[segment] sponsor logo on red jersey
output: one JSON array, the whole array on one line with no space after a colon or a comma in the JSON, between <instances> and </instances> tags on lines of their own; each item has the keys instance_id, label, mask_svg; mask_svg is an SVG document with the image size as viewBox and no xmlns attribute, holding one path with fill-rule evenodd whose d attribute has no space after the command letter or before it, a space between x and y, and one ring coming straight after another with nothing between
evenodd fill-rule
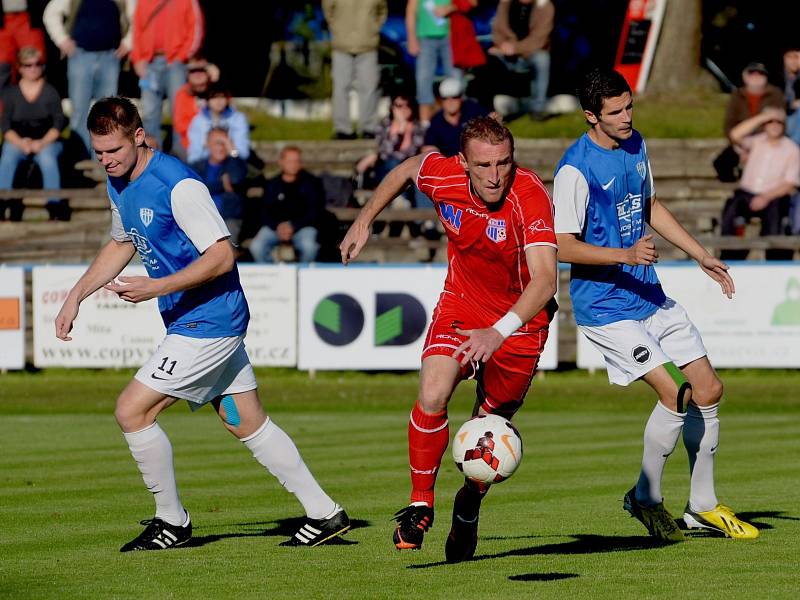
<instances>
[{"instance_id":1,"label":"sponsor logo on red jersey","mask_svg":"<svg viewBox=\"0 0 800 600\"><path fill-rule=\"evenodd\" d=\"M461 225L461 219L463 214L463 210L459 208L457 209L452 205L444 203L440 204L440 211L443 223L450 229L457 233L459 233Z\"/></svg>"}]
</instances>

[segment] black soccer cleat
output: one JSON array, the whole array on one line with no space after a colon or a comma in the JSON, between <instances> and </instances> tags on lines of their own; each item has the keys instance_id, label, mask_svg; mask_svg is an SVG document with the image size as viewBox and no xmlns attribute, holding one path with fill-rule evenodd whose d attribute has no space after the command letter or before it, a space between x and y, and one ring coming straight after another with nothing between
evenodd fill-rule
<instances>
[{"instance_id":1,"label":"black soccer cleat","mask_svg":"<svg viewBox=\"0 0 800 600\"><path fill-rule=\"evenodd\" d=\"M445 558L448 563L455 563L469 560L473 558L476 549L478 538L478 525L480 506L482 495L465 484L456 494L453 507L452 524L445 546Z\"/></svg>"},{"instance_id":2,"label":"black soccer cleat","mask_svg":"<svg viewBox=\"0 0 800 600\"><path fill-rule=\"evenodd\" d=\"M296 533L289 539L281 543L280 546L298 546L315 547L326 543L335 538L345 534L351 527L349 517L342 508L331 517L326 519L316 519L306 518Z\"/></svg>"},{"instance_id":3,"label":"black soccer cleat","mask_svg":"<svg viewBox=\"0 0 800 600\"><path fill-rule=\"evenodd\" d=\"M147 519L139 522L147 527L138 537L119 548L121 552L170 549L184 545L192 538L192 527L188 512L186 512L186 523L182 526L171 525L160 518Z\"/></svg>"},{"instance_id":4,"label":"black soccer cleat","mask_svg":"<svg viewBox=\"0 0 800 600\"><path fill-rule=\"evenodd\" d=\"M424 535L433 524L434 518L434 512L432 508L426 505L410 505L395 513L393 518L397 521L397 525L393 533L393 542L398 550L410 549L411 550L417 550L421 548L423 541Z\"/></svg>"}]
</instances>

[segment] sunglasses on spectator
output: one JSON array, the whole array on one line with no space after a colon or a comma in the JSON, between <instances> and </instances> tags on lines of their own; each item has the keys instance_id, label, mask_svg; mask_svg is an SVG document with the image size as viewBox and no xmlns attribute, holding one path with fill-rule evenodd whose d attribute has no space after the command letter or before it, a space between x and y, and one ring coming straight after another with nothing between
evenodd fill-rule
<instances>
[{"instance_id":1,"label":"sunglasses on spectator","mask_svg":"<svg viewBox=\"0 0 800 600\"><path fill-rule=\"evenodd\" d=\"M22 63L20 64L20 68L25 68L42 67L45 65L44 64L40 62L36 62L34 63Z\"/></svg>"},{"instance_id":2,"label":"sunglasses on spectator","mask_svg":"<svg viewBox=\"0 0 800 600\"><path fill-rule=\"evenodd\" d=\"M784 121L780 119L770 119L765 122L765 124L776 123L780 123L782 126L784 123Z\"/></svg>"},{"instance_id":3,"label":"sunglasses on spectator","mask_svg":"<svg viewBox=\"0 0 800 600\"><path fill-rule=\"evenodd\" d=\"M191 73L206 72L206 68L204 67L193 67L188 69L188 72Z\"/></svg>"}]
</instances>

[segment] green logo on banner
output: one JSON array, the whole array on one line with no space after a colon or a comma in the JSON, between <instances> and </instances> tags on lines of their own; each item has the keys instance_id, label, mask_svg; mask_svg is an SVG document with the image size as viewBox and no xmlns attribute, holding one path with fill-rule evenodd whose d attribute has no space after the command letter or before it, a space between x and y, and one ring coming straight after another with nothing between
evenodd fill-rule
<instances>
[{"instance_id":1,"label":"green logo on banner","mask_svg":"<svg viewBox=\"0 0 800 600\"><path fill-rule=\"evenodd\" d=\"M341 333L341 308L337 303L328 298L324 298L318 305L314 313L314 322L319 325L335 333Z\"/></svg>"},{"instance_id":2,"label":"green logo on banner","mask_svg":"<svg viewBox=\"0 0 800 600\"><path fill-rule=\"evenodd\" d=\"M401 306L397 306L384 313L377 316L375 323L375 345L379 346L399 336L402 332L402 320L403 312Z\"/></svg>"}]
</instances>

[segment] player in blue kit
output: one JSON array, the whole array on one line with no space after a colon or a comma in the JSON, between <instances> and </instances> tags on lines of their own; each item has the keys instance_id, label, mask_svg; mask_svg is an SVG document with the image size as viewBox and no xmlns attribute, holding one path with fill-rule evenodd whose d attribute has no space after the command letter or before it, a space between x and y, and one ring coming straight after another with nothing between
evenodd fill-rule
<instances>
[{"instance_id":1,"label":"player in blue kit","mask_svg":"<svg viewBox=\"0 0 800 600\"><path fill-rule=\"evenodd\" d=\"M605 357L610 383L626 386L641 378L658 394L658 400L645 428L642 466L637 484L624 495L624 508L645 525L651 535L666 541L681 541L685 536L664 506L660 487L664 466L681 433L690 460L691 492L682 518L688 527L712 530L737 539L757 538L758 529L738 518L731 509L719 503L714 490L713 465L719 439L718 407L724 388L708 359L702 339L683 308L664 294L653 265L659 256L647 226L694 259L705 273L716 281L729 299L735 290L727 265L710 255L656 198L645 142L632 125L633 101L631 91L623 76L614 71L595 70L587 76L579 97L590 129L565 152L557 167L554 183L555 225L561 262L572 263L570 290L577 327Z\"/></svg>"},{"instance_id":2,"label":"player in blue kit","mask_svg":"<svg viewBox=\"0 0 800 600\"><path fill-rule=\"evenodd\" d=\"M240 284L229 233L207 189L197 176L177 159L145 147L141 117L131 102L124 98L106 98L96 102L87 118L93 149L107 173L112 220L111 238L70 292L55 321L56 336L67 342L81 302L103 286L126 301L136 303L156 298L168 334L152 357L136 374L117 400L115 415L147 487L154 495L156 509L154 518L142 522L146 529L120 551L167 549L186 544L192 536L191 518L181 503L175 479L170 440L155 420L159 414L179 399L187 400L193 410L211 401L226 428L237 437L285 488L296 495L307 515L296 534L281 545L316 546L346 532L350 525L347 513L324 492L309 471L292 440L265 414L257 394L257 383L243 343L249 319L248 306ZM137 251L149 275L116 279Z\"/></svg>"}]
</instances>

